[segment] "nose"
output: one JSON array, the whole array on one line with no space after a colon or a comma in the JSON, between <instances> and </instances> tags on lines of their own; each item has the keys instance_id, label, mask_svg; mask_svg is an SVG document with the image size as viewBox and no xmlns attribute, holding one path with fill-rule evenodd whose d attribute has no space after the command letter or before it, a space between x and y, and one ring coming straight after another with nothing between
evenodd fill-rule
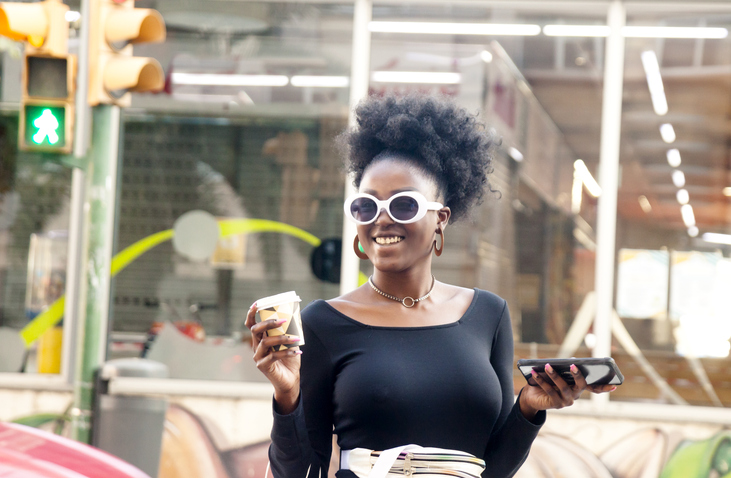
<instances>
[{"instance_id":1,"label":"nose","mask_svg":"<svg viewBox=\"0 0 731 478\"><path fill-rule=\"evenodd\" d=\"M381 208L375 221L375 224L393 224L394 222L393 220L388 213L385 208Z\"/></svg>"}]
</instances>

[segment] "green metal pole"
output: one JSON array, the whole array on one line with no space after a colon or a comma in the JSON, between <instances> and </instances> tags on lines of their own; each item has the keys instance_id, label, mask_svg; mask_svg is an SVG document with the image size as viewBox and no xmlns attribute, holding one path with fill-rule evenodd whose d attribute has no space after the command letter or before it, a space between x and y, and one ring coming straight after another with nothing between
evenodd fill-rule
<instances>
[{"instance_id":1,"label":"green metal pole","mask_svg":"<svg viewBox=\"0 0 731 478\"><path fill-rule=\"evenodd\" d=\"M72 412L72 438L89 444L93 404L93 384L95 371L102 365L106 358L110 309L111 279L111 262L113 257L119 157L119 142L121 127L121 109L115 106L103 105L92 108L92 138L87 175L83 256L85 277L82 282L79 319L77 326L77 350L74 389L74 406Z\"/></svg>"}]
</instances>

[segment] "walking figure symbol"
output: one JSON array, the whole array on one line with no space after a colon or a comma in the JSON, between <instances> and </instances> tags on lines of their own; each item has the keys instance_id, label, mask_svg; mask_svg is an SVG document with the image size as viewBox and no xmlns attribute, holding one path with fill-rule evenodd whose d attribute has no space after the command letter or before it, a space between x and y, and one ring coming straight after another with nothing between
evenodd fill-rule
<instances>
[{"instance_id":1,"label":"walking figure symbol","mask_svg":"<svg viewBox=\"0 0 731 478\"><path fill-rule=\"evenodd\" d=\"M56 131L59 127L59 123L58 121L49 109L45 109L40 117L37 118L33 123L36 128L38 128L38 132L33 136L33 140L38 144L41 144L47 137L50 144L55 144L59 141L59 137Z\"/></svg>"}]
</instances>

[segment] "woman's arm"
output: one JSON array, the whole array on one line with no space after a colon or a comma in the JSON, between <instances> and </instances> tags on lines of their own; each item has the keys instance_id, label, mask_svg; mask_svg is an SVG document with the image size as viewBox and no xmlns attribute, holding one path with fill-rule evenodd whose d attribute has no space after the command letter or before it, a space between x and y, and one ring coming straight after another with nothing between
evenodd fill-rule
<instances>
[{"instance_id":1,"label":"woman's arm","mask_svg":"<svg viewBox=\"0 0 731 478\"><path fill-rule=\"evenodd\" d=\"M315 478L327 476L332 448L332 423L333 369L329 354L322 342L309 326L306 317L309 313L306 308L303 312L303 324L305 344L302 348L301 365L301 392L294 402L285 394L285 403L280 404L276 396L274 403L274 422L271 435L272 441L269 452L272 473L275 478Z\"/></svg>"},{"instance_id":2,"label":"woman's arm","mask_svg":"<svg viewBox=\"0 0 731 478\"><path fill-rule=\"evenodd\" d=\"M539 411L529 420L521 411L519 406L520 400L514 402L513 377L513 345L512 328L507 304L505 303L493 341L492 351L490 360L500 382L502 397L502 407L488 443L484 458L486 462L485 476L494 477L510 477L516 473L527 457L533 442L545 420L545 411Z\"/></svg>"}]
</instances>

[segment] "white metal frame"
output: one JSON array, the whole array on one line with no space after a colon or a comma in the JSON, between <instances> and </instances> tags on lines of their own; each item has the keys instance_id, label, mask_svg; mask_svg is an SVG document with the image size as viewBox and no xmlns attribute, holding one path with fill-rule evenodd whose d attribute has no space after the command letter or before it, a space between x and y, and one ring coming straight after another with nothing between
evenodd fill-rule
<instances>
[{"instance_id":1,"label":"white metal frame","mask_svg":"<svg viewBox=\"0 0 731 478\"><path fill-rule=\"evenodd\" d=\"M368 27L372 17L372 0L356 0L354 15L352 50L351 61L351 73L348 127L353 127L355 123L355 108L360 100L367 97L370 74L371 36ZM344 220L342 230L341 275L340 291L341 295L351 291L357 288L360 269L360 262L351 249L351 242L357 233L356 225L352 221ZM356 192L352 182L352 176L347 176L345 183L345 192L344 197L348 197Z\"/></svg>"}]
</instances>

